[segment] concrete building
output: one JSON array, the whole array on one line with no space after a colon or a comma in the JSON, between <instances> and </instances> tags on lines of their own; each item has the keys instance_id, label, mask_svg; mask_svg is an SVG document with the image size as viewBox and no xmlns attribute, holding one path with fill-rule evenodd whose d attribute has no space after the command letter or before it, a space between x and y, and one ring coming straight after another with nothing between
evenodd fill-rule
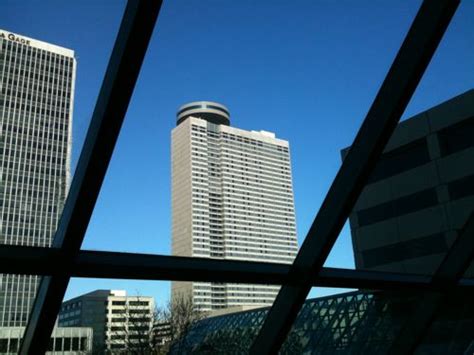
<instances>
[{"instance_id":1,"label":"concrete building","mask_svg":"<svg viewBox=\"0 0 474 355\"><path fill-rule=\"evenodd\" d=\"M37 246L50 246L59 221L69 185L73 101L76 63L73 51L47 43L9 32L0 30L0 240L1 244ZM0 327L14 327L25 326L36 294L39 277L30 275L4 275L0 276Z\"/></svg>"},{"instance_id":2,"label":"concrete building","mask_svg":"<svg viewBox=\"0 0 474 355\"><path fill-rule=\"evenodd\" d=\"M92 350L92 329L83 327L79 328L74 327L68 328L59 328L55 327L53 330L48 349L47 354L75 355L84 354L90 354ZM24 327L5 327L0 329L0 354L18 354L19 348L25 329Z\"/></svg>"},{"instance_id":3,"label":"concrete building","mask_svg":"<svg viewBox=\"0 0 474 355\"><path fill-rule=\"evenodd\" d=\"M166 344L170 342L172 338L172 334L171 325L169 322L165 321L158 321L160 322L155 322L155 323L152 330L152 343L154 348L157 348L162 347Z\"/></svg>"},{"instance_id":4,"label":"concrete building","mask_svg":"<svg viewBox=\"0 0 474 355\"><path fill-rule=\"evenodd\" d=\"M400 123L389 142L382 157L350 216L350 221L355 259L357 268L406 273L429 274L435 270L458 235L458 232L474 209L474 90L470 90L462 94ZM469 272L472 276L472 267Z\"/></svg>"},{"instance_id":5,"label":"concrete building","mask_svg":"<svg viewBox=\"0 0 474 355\"><path fill-rule=\"evenodd\" d=\"M291 263L297 252L297 243L289 146L287 141L277 139L273 133L262 131L247 131L230 126L230 114L226 107L214 102L201 101L187 104L181 107L177 114L177 125L172 132L172 255L267 262ZM278 291L279 286L208 283L173 282L172 287L172 298L182 295L191 295L195 305L204 311L243 305L264 306L272 303Z\"/></svg>"},{"instance_id":6,"label":"concrete building","mask_svg":"<svg viewBox=\"0 0 474 355\"><path fill-rule=\"evenodd\" d=\"M97 290L63 302L58 318L58 326L63 327L91 327L93 331L93 347L94 353L101 354L107 351L129 350L135 344L149 344L153 325L155 304L153 297L133 296L127 296L126 291L120 290Z\"/></svg>"}]
</instances>

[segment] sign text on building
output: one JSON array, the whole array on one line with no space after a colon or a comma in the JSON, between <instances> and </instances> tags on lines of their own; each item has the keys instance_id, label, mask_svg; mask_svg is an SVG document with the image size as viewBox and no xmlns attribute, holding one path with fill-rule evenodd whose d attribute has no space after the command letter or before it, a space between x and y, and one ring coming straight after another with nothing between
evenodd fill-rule
<instances>
[{"instance_id":1,"label":"sign text on building","mask_svg":"<svg viewBox=\"0 0 474 355\"><path fill-rule=\"evenodd\" d=\"M16 34L10 33L8 33L0 32L0 38L4 39L8 39L22 44L29 45L30 45L30 40L25 39L15 35Z\"/></svg>"}]
</instances>

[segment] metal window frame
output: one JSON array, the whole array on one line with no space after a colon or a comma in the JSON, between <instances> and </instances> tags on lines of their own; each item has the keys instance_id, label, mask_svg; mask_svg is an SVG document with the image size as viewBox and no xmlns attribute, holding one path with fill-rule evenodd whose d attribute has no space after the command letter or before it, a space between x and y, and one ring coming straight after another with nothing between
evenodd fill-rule
<instances>
[{"instance_id":1,"label":"metal window frame","mask_svg":"<svg viewBox=\"0 0 474 355\"><path fill-rule=\"evenodd\" d=\"M28 247L5 245L0 246L0 273L43 275L20 349L20 354L45 353L69 280L73 277L222 282L278 284L282 287L251 350L255 354L277 354L312 286L322 286L345 288L408 290L406 292L423 291L428 305L412 325L408 324L393 345L393 352L403 349L414 350L439 309L440 299L450 291L474 290L474 280L460 278L474 255L474 215L470 216L468 223L437 272L433 277L358 270L327 268L323 266L352 208L396 126L457 8L460 0L424 0L405 39L315 219L295 260L292 265L129 253L103 252L81 250L81 245L123 122L161 6L162 0L129 0L127 4L80 158L52 248ZM403 338L407 331L411 332L410 341Z\"/></svg>"}]
</instances>

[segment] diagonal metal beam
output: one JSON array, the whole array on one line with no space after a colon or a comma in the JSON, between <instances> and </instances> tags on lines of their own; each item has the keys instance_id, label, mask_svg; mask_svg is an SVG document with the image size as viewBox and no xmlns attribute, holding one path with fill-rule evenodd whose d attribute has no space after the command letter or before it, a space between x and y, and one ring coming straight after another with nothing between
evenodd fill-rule
<instances>
[{"instance_id":1,"label":"diagonal metal beam","mask_svg":"<svg viewBox=\"0 0 474 355\"><path fill-rule=\"evenodd\" d=\"M66 261L74 258L80 248L95 204L125 116L156 21L161 5L161 0L130 0L127 4L93 114L84 145L53 243L53 247L62 249ZM56 318L69 281L69 276L47 276L42 279L24 336L20 350L20 354L40 354L45 353Z\"/></svg>"},{"instance_id":2,"label":"diagonal metal beam","mask_svg":"<svg viewBox=\"0 0 474 355\"><path fill-rule=\"evenodd\" d=\"M289 275L290 265L260 262L250 262L234 260L223 260L204 258L169 256L159 255L80 250L73 260L68 260L61 249L4 245L0 247L0 273L7 273L62 277L104 278L120 279L163 280L269 284L298 284L299 279L291 279ZM312 278L312 286L321 287L351 288L389 290L441 290L446 285L440 284L432 284L430 276L402 274L362 270L356 270L333 268L322 268L318 274ZM461 280L457 284L453 285L454 289L463 290L474 289L474 282L470 280Z\"/></svg>"},{"instance_id":3,"label":"diagonal metal beam","mask_svg":"<svg viewBox=\"0 0 474 355\"><path fill-rule=\"evenodd\" d=\"M292 277L303 279L302 286L287 285L282 287L251 349L251 354L273 354L278 352L289 331L311 288L311 277L320 271L347 218L395 128L454 14L459 2L454 0L426 0L422 4L400 49L353 143L349 152L333 182L296 258L291 269Z\"/></svg>"},{"instance_id":4,"label":"diagonal metal beam","mask_svg":"<svg viewBox=\"0 0 474 355\"><path fill-rule=\"evenodd\" d=\"M450 293L455 292L455 286L464 274L474 258L474 212L472 212L468 220L462 230L433 276L431 281L434 286L442 286L441 291L435 292L428 292L421 296L419 302L420 306L417 310L408 320L392 344L390 351L391 354L402 354L413 353L418 345L420 344Z\"/></svg>"}]
</instances>

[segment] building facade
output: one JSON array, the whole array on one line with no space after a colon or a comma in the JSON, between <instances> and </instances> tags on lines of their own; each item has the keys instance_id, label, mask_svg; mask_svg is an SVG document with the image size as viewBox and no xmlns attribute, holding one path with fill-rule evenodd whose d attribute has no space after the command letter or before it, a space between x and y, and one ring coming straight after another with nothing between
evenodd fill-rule
<instances>
[{"instance_id":1,"label":"building facade","mask_svg":"<svg viewBox=\"0 0 474 355\"><path fill-rule=\"evenodd\" d=\"M60 328L54 327L46 354L74 355L87 354L91 354L92 350L92 335L93 333L91 328L77 328L73 327L67 328ZM18 354L20 345L25 329L24 327L5 327L0 329L0 354Z\"/></svg>"},{"instance_id":2,"label":"building facade","mask_svg":"<svg viewBox=\"0 0 474 355\"><path fill-rule=\"evenodd\" d=\"M350 216L350 223L356 264L356 268L406 273L432 274L440 264L461 229L474 209L474 90L470 90L454 98L402 122L398 125L370 179L357 202ZM472 267L468 271L469 275L473 276Z\"/></svg>"},{"instance_id":3,"label":"building facade","mask_svg":"<svg viewBox=\"0 0 474 355\"><path fill-rule=\"evenodd\" d=\"M151 342L155 305L153 297L133 296L127 296L126 291L120 290L97 290L63 302L58 317L58 326L63 327L89 327L93 329L93 349L95 354L102 354L107 351L124 351L131 350L135 344L139 347L147 347Z\"/></svg>"},{"instance_id":4,"label":"building facade","mask_svg":"<svg viewBox=\"0 0 474 355\"><path fill-rule=\"evenodd\" d=\"M180 107L177 116L177 125L172 132L172 255L210 258L282 263L291 263L297 252L297 242L289 146L288 142L277 138L273 133L262 131L247 131L230 126L230 114L226 107L214 102L194 102ZM262 306L272 304L280 286L207 283L173 282L172 287L172 298L191 296L195 305L205 311L244 305Z\"/></svg>"},{"instance_id":5,"label":"building facade","mask_svg":"<svg viewBox=\"0 0 474 355\"><path fill-rule=\"evenodd\" d=\"M0 243L7 244L49 247L52 242L66 197L69 184L71 147L73 101L76 63L73 51L47 43L8 32L0 30L0 217ZM11 327L25 326L35 297L40 277L29 275L22 276L2 274L0 278L0 326Z\"/></svg>"}]
</instances>

